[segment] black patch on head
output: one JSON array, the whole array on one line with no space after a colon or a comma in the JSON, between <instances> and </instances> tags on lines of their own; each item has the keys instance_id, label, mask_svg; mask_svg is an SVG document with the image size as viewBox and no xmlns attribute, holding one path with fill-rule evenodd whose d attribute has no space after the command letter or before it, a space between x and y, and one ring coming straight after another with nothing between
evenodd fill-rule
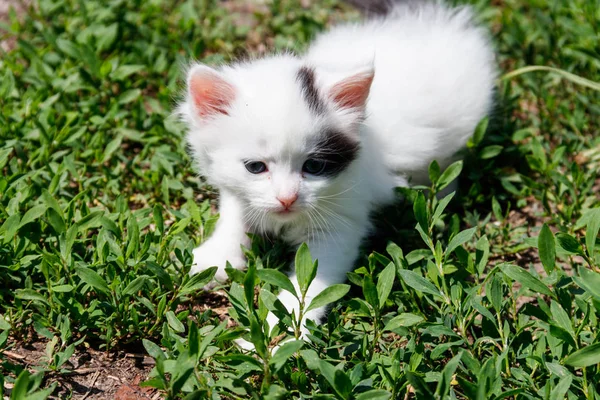
<instances>
[{"instance_id":1,"label":"black patch on head","mask_svg":"<svg viewBox=\"0 0 600 400\"><path fill-rule=\"evenodd\" d=\"M323 161L326 165L322 172L317 175L321 176L336 176L346 169L357 157L360 149L360 145L358 141L354 140L347 135L337 130L329 129L324 132L317 142L314 150L308 158Z\"/></svg>"},{"instance_id":2,"label":"black patch on head","mask_svg":"<svg viewBox=\"0 0 600 400\"><path fill-rule=\"evenodd\" d=\"M315 84L315 74L314 69L305 66L300 68L296 76L297 81L300 83L303 96L310 110L316 114L323 114L326 110L324 102L321 99Z\"/></svg>"}]
</instances>

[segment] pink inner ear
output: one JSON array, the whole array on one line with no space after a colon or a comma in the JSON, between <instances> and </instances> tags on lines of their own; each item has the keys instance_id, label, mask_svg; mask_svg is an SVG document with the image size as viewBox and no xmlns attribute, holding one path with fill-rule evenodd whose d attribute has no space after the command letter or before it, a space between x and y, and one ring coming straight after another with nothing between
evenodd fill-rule
<instances>
[{"instance_id":1,"label":"pink inner ear","mask_svg":"<svg viewBox=\"0 0 600 400\"><path fill-rule=\"evenodd\" d=\"M374 76L373 72L357 74L338 83L333 86L330 92L331 98L342 108L364 108L366 103Z\"/></svg>"},{"instance_id":2,"label":"pink inner ear","mask_svg":"<svg viewBox=\"0 0 600 400\"><path fill-rule=\"evenodd\" d=\"M189 90L197 110L199 117L207 117L216 114L221 114L228 115L228 109L235 97L235 91L232 85L228 83L215 73L204 71L195 73L190 79L189 84Z\"/></svg>"}]
</instances>

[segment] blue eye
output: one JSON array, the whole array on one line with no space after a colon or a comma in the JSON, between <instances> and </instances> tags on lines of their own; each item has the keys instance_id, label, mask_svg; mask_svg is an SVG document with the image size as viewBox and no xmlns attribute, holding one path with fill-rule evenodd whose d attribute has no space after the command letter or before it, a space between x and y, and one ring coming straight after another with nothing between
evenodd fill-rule
<instances>
[{"instance_id":1,"label":"blue eye","mask_svg":"<svg viewBox=\"0 0 600 400\"><path fill-rule=\"evenodd\" d=\"M267 167L265 163L260 161L248 161L244 163L244 164L246 168L250 173L255 174L259 174L264 172L267 171Z\"/></svg>"},{"instance_id":2,"label":"blue eye","mask_svg":"<svg viewBox=\"0 0 600 400\"><path fill-rule=\"evenodd\" d=\"M309 159L307 160L306 160L302 167L302 171L309 174L314 175L319 175L323 173L327 165L326 161L315 159Z\"/></svg>"}]
</instances>

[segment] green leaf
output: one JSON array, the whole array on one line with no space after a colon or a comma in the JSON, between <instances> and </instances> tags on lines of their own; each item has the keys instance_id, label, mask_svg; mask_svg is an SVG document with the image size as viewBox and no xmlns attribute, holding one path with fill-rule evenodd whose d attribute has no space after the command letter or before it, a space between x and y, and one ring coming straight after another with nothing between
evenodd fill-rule
<instances>
[{"instance_id":1,"label":"green leaf","mask_svg":"<svg viewBox=\"0 0 600 400\"><path fill-rule=\"evenodd\" d=\"M557 241L562 249L569 253L583 255L583 250L578 240L574 237L570 235L565 233L559 232L556 236Z\"/></svg>"},{"instance_id":2,"label":"green leaf","mask_svg":"<svg viewBox=\"0 0 600 400\"><path fill-rule=\"evenodd\" d=\"M267 349L265 343L265 336L262 327L255 317L251 315L250 320L250 327L251 341L254 345L257 353L263 360L267 357Z\"/></svg>"},{"instance_id":3,"label":"green leaf","mask_svg":"<svg viewBox=\"0 0 600 400\"><path fill-rule=\"evenodd\" d=\"M402 268L403 264L404 257L402 249L399 246L392 242L391 242L387 245L386 249L388 253L392 258L397 268Z\"/></svg>"},{"instance_id":4,"label":"green leaf","mask_svg":"<svg viewBox=\"0 0 600 400\"><path fill-rule=\"evenodd\" d=\"M319 368L320 359L317 353L313 350L309 349L310 350L301 350L300 353L301 356L304 360L308 368L314 371L314 370L318 370Z\"/></svg>"},{"instance_id":5,"label":"green leaf","mask_svg":"<svg viewBox=\"0 0 600 400\"><path fill-rule=\"evenodd\" d=\"M272 384L269 387L269 391L262 398L262 399L267 400L285 400L289 398L289 393L285 388L278 385Z\"/></svg>"},{"instance_id":6,"label":"green leaf","mask_svg":"<svg viewBox=\"0 0 600 400\"><path fill-rule=\"evenodd\" d=\"M198 326L190 318L188 326L188 344L189 352L192 357L199 357L199 349L200 343Z\"/></svg>"},{"instance_id":7,"label":"green leaf","mask_svg":"<svg viewBox=\"0 0 600 400\"><path fill-rule=\"evenodd\" d=\"M219 267L211 267L199 273L192 276L183 286L180 291L180 295L183 295L200 290L210 282L211 282L218 268Z\"/></svg>"},{"instance_id":8,"label":"green leaf","mask_svg":"<svg viewBox=\"0 0 600 400\"><path fill-rule=\"evenodd\" d=\"M408 286L420 292L430 294L439 297L441 297L439 290L429 281L424 278L415 272L411 270L405 270L403 269L398 271L401 277Z\"/></svg>"},{"instance_id":9,"label":"green leaf","mask_svg":"<svg viewBox=\"0 0 600 400\"><path fill-rule=\"evenodd\" d=\"M566 331L575 339L575 332L574 332L571 320L568 314L562 307L560 304L553 300L552 299L550 308L552 316L552 319L555 324Z\"/></svg>"},{"instance_id":10,"label":"green leaf","mask_svg":"<svg viewBox=\"0 0 600 400\"><path fill-rule=\"evenodd\" d=\"M514 281L518 282L527 288L535 292L543 294L554 297L552 293L545 284L544 284L538 279L533 276L527 271L520 267L510 264L503 264L500 268L503 273Z\"/></svg>"},{"instance_id":11,"label":"green leaf","mask_svg":"<svg viewBox=\"0 0 600 400\"><path fill-rule=\"evenodd\" d=\"M76 347L72 344L66 348L63 352L59 353L59 358L57 362L57 367L61 367L74 353Z\"/></svg>"},{"instance_id":12,"label":"green leaf","mask_svg":"<svg viewBox=\"0 0 600 400\"><path fill-rule=\"evenodd\" d=\"M80 55L80 52L78 47L72 42L71 41L60 38L56 40L56 44L59 50L65 54L66 55L74 59L79 59Z\"/></svg>"},{"instance_id":13,"label":"green leaf","mask_svg":"<svg viewBox=\"0 0 600 400\"><path fill-rule=\"evenodd\" d=\"M323 307L329 304L337 301L342 298L348 293L350 289L350 285L342 284L336 284L326 288L321 292L315 296L309 305L306 309L305 312L318 308Z\"/></svg>"},{"instance_id":14,"label":"green leaf","mask_svg":"<svg viewBox=\"0 0 600 400\"><path fill-rule=\"evenodd\" d=\"M441 216L443 212L446 208L449 203L455 195L455 192L452 192L439 201L435 208L435 210L432 219L432 224L436 224L438 220Z\"/></svg>"},{"instance_id":15,"label":"green leaf","mask_svg":"<svg viewBox=\"0 0 600 400\"><path fill-rule=\"evenodd\" d=\"M352 391L353 386L350 379L346 373L342 370L336 369L334 375L334 387L343 399L350 399Z\"/></svg>"},{"instance_id":16,"label":"green leaf","mask_svg":"<svg viewBox=\"0 0 600 400\"><path fill-rule=\"evenodd\" d=\"M254 302L255 290L254 290L256 282L256 263L251 263L246 273L243 283L244 290L247 306L249 310L254 310Z\"/></svg>"},{"instance_id":17,"label":"green leaf","mask_svg":"<svg viewBox=\"0 0 600 400\"><path fill-rule=\"evenodd\" d=\"M118 81L123 80L131 75L141 71L144 70L145 66L143 65L122 65L117 68L111 75L113 79Z\"/></svg>"},{"instance_id":18,"label":"green leaf","mask_svg":"<svg viewBox=\"0 0 600 400\"><path fill-rule=\"evenodd\" d=\"M201 360L204 354L204 353L208 347L219 334L227 327L228 321L226 320L209 332L203 339L200 345L198 353L200 354L198 356Z\"/></svg>"},{"instance_id":19,"label":"green leaf","mask_svg":"<svg viewBox=\"0 0 600 400\"><path fill-rule=\"evenodd\" d=\"M480 121L476 127L472 137L470 141L470 147L475 147L479 145L482 141L484 137L488 127L489 121L488 117L486 117Z\"/></svg>"},{"instance_id":20,"label":"green leaf","mask_svg":"<svg viewBox=\"0 0 600 400\"><path fill-rule=\"evenodd\" d=\"M55 391L58 384L59 383L55 382L52 384L47 388L42 390L37 390L33 393L28 393L27 398L27 400L45 400Z\"/></svg>"},{"instance_id":21,"label":"green leaf","mask_svg":"<svg viewBox=\"0 0 600 400\"><path fill-rule=\"evenodd\" d=\"M387 266L380 274L377 281L377 291L379 298L379 308L383 308L383 307L391 292L394 283L395 275L395 267L394 263L389 263Z\"/></svg>"},{"instance_id":22,"label":"green leaf","mask_svg":"<svg viewBox=\"0 0 600 400\"><path fill-rule=\"evenodd\" d=\"M586 367L600 363L600 343L596 343L585 347L569 355L564 361L564 363L573 367L580 368Z\"/></svg>"},{"instance_id":23,"label":"green leaf","mask_svg":"<svg viewBox=\"0 0 600 400\"><path fill-rule=\"evenodd\" d=\"M29 397L27 395L30 379L30 375L27 369L23 369L17 378L14 384L11 394L11 400L25 400Z\"/></svg>"},{"instance_id":24,"label":"green leaf","mask_svg":"<svg viewBox=\"0 0 600 400\"><path fill-rule=\"evenodd\" d=\"M62 233L66 231L66 225L63 219L58 212L56 212L53 208L49 208L51 209L48 209L48 220L50 224L53 228L58 234Z\"/></svg>"},{"instance_id":25,"label":"green leaf","mask_svg":"<svg viewBox=\"0 0 600 400\"><path fill-rule=\"evenodd\" d=\"M424 232L428 232L429 228L427 211L426 200L424 195L422 191L419 191L416 199L413 205L413 211L416 219L419 225L420 225Z\"/></svg>"},{"instance_id":26,"label":"green leaf","mask_svg":"<svg viewBox=\"0 0 600 400\"><path fill-rule=\"evenodd\" d=\"M144 347L149 355L155 359L159 359L160 358L165 359L166 357L164 353L160 347L154 343L148 340L142 338L142 342Z\"/></svg>"},{"instance_id":27,"label":"green leaf","mask_svg":"<svg viewBox=\"0 0 600 400\"><path fill-rule=\"evenodd\" d=\"M591 295L596 298L596 300L600 301L600 274L594 271L592 271L584 267L579 267L579 276L572 276L575 283Z\"/></svg>"},{"instance_id":28,"label":"green leaf","mask_svg":"<svg viewBox=\"0 0 600 400\"><path fill-rule=\"evenodd\" d=\"M503 296L502 289L502 279L500 279L499 275L496 274L489 280L486 286L486 295L490 301L496 312L500 312L502 305Z\"/></svg>"},{"instance_id":29,"label":"green leaf","mask_svg":"<svg viewBox=\"0 0 600 400\"><path fill-rule=\"evenodd\" d=\"M42 192L42 196L41 196L47 206L55 211L59 214L62 219L64 219L64 216L63 211L58 202L48 191L47 189L43 189Z\"/></svg>"},{"instance_id":30,"label":"green leaf","mask_svg":"<svg viewBox=\"0 0 600 400\"><path fill-rule=\"evenodd\" d=\"M308 246L304 242L296 252L295 261L295 269L301 294L304 296L313 279L316 275L318 266L317 261L313 262L311 256Z\"/></svg>"},{"instance_id":31,"label":"green leaf","mask_svg":"<svg viewBox=\"0 0 600 400\"><path fill-rule=\"evenodd\" d=\"M32 289L18 289L15 291L15 295L17 298L25 300L38 301L44 304L48 305L48 301L47 301L46 297L45 297L36 291Z\"/></svg>"},{"instance_id":32,"label":"green leaf","mask_svg":"<svg viewBox=\"0 0 600 400\"><path fill-rule=\"evenodd\" d=\"M476 246L476 265L477 271L481 276L484 272L489 259L490 251L490 245L486 235L484 235L477 241Z\"/></svg>"},{"instance_id":33,"label":"green leaf","mask_svg":"<svg viewBox=\"0 0 600 400\"><path fill-rule=\"evenodd\" d=\"M594 251L597 237L600 230L600 208L596 208L589 212L591 214L589 218L590 218L586 228L586 233L585 240L587 252L589 257L593 259L594 257Z\"/></svg>"},{"instance_id":34,"label":"green leaf","mask_svg":"<svg viewBox=\"0 0 600 400\"><path fill-rule=\"evenodd\" d=\"M172 393L180 393L182 388L189 378L194 371L194 362L188 358L186 361L177 363L177 373L173 377L170 384Z\"/></svg>"},{"instance_id":35,"label":"green leaf","mask_svg":"<svg viewBox=\"0 0 600 400\"><path fill-rule=\"evenodd\" d=\"M162 234L164 231L164 219L162 213L163 208L158 204L156 204L153 208L153 217L157 231Z\"/></svg>"},{"instance_id":36,"label":"green leaf","mask_svg":"<svg viewBox=\"0 0 600 400\"><path fill-rule=\"evenodd\" d=\"M556 253L554 236L546 224L543 224L538 239L538 248L541 261L547 274L550 274L554 270L555 266Z\"/></svg>"},{"instance_id":37,"label":"green leaf","mask_svg":"<svg viewBox=\"0 0 600 400\"><path fill-rule=\"evenodd\" d=\"M570 388L573 380L571 375L567 375L560 379L558 383L552 390L550 393L549 400L563 400L568 397L566 395Z\"/></svg>"},{"instance_id":38,"label":"green leaf","mask_svg":"<svg viewBox=\"0 0 600 400\"><path fill-rule=\"evenodd\" d=\"M434 160L430 163L429 167L428 172L431 183L435 184L439 178L441 173L440 167L438 161Z\"/></svg>"},{"instance_id":39,"label":"green leaf","mask_svg":"<svg viewBox=\"0 0 600 400\"><path fill-rule=\"evenodd\" d=\"M461 161L457 161L452 164L443 172L438 181L437 187L438 191L443 189L449 185L453 181L457 178L462 170L463 162Z\"/></svg>"},{"instance_id":40,"label":"green leaf","mask_svg":"<svg viewBox=\"0 0 600 400\"><path fill-rule=\"evenodd\" d=\"M503 212L502 214L502 209L496 197L492 197L492 209L494 216L495 217L497 221L502 222L505 218Z\"/></svg>"},{"instance_id":41,"label":"green leaf","mask_svg":"<svg viewBox=\"0 0 600 400\"><path fill-rule=\"evenodd\" d=\"M139 228L136 217L132 214L130 214L127 223L127 244L126 253L125 257L128 259L135 254L139 247L139 241L140 235Z\"/></svg>"},{"instance_id":42,"label":"green leaf","mask_svg":"<svg viewBox=\"0 0 600 400\"><path fill-rule=\"evenodd\" d=\"M284 274L277 270L271 269L262 269L257 271L257 274L260 279L265 282L283 289L291 293L297 298L298 298L296 291L292 283L288 277Z\"/></svg>"},{"instance_id":43,"label":"green leaf","mask_svg":"<svg viewBox=\"0 0 600 400\"><path fill-rule=\"evenodd\" d=\"M456 248L469 241L473 236L476 231L476 227L469 229L460 232L453 237L450 241L446 249L445 254L448 255L452 253Z\"/></svg>"},{"instance_id":44,"label":"green leaf","mask_svg":"<svg viewBox=\"0 0 600 400\"><path fill-rule=\"evenodd\" d=\"M479 155L481 159L488 159L493 158L500 154L503 150L503 146L499 145L491 145L485 147L481 150L480 155Z\"/></svg>"},{"instance_id":45,"label":"green leaf","mask_svg":"<svg viewBox=\"0 0 600 400\"><path fill-rule=\"evenodd\" d=\"M82 266L76 266L75 271L82 281L91 286L95 289L106 294L110 292L109 288L105 280L97 273L89 268Z\"/></svg>"},{"instance_id":46,"label":"green leaf","mask_svg":"<svg viewBox=\"0 0 600 400\"><path fill-rule=\"evenodd\" d=\"M26 212L22 219L21 220L19 225L19 229L29 223L33 222L45 213L48 207L46 204L42 204L35 206Z\"/></svg>"},{"instance_id":47,"label":"green leaf","mask_svg":"<svg viewBox=\"0 0 600 400\"><path fill-rule=\"evenodd\" d=\"M304 342L300 340L294 340L286 342L280 346L269 362L269 364L273 366L275 372L282 368L283 366L289 358L303 347Z\"/></svg>"},{"instance_id":48,"label":"green leaf","mask_svg":"<svg viewBox=\"0 0 600 400\"><path fill-rule=\"evenodd\" d=\"M76 223L77 231L81 233L85 232L89 229L98 227L102 225L102 218L105 212L101 211L97 211L89 214L82 218Z\"/></svg>"},{"instance_id":49,"label":"green leaf","mask_svg":"<svg viewBox=\"0 0 600 400\"><path fill-rule=\"evenodd\" d=\"M149 277L145 275L141 275L129 283L122 293L124 295L132 295L138 292L144 285L148 278Z\"/></svg>"},{"instance_id":50,"label":"green leaf","mask_svg":"<svg viewBox=\"0 0 600 400\"><path fill-rule=\"evenodd\" d=\"M108 143L105 149L103 156L100 163L104 163L108 161L112 156L116 150L120 148L122 141L122 137L123 136L119 135Z\"/></svg>"},{"instance_id":51,"label":"green leaf","mask_svg":"<svg viewBox=\"0 0 600 400\"><path fill-rule=\"evenodd\" d=\"M391 398L392 394L387 391L379 389L373 389L356 395L355 399L358 400L387 400Z\"/></svg>"},{"instance_id":52,"label":"green leaf","mask_svg":"<svg viewBox=\"0 0 600 400\"><path fill-rule=\"evenodd\" d=\"M386 331L392 331L401 327L408 327L413 326L425 320L423 317L410 313L401 313L395 317L390 320L385 326L383 330Z\"/></svg>"},{"instance_id":53,"label":"green leaf","mask_svg":"<svg viewBox=\"0 0 600 400\"><path fill-rule=\"evenodd\" d=\"M185 328L182 322L178 319L173 311L168 311L166 314L167 321L170 327L176 332L181 333L185 331Z\"/></svg>"},{"instance_id":54,"label":"green leaf","mask_svg":"<svg viewBox=\"0 0 600 400\"><path fill-rule=\"evenodd\" d=\"M147 267L167 289L172 291L174 288L172 280L170 275L166 272L164 268L153 262L148 261L146 265Z\"/></svg>"},{"instance_id":55,"label":"green leaf","mask_svg":"<svg viewBox=\"0 0 600 400\"><path fill-rule=\"evenodd\" d=\"M463 352L461 351L449 361L444 368L442 372L442 376L438 383L436 390L436 397L441 399L446 398L451 388L451 383L454 374L461 360Z\"/></svg>"},{"instance_id":56,"label":"green leaf","mask_svg":"<svg viewBox=\"0 0 600 400\"><path fill-rule=\"evenodd\" d=\"M127 104L132 102L136 100L140 97L142 93L140 89L132 89L125 92L120 96L119 100L119 104Z\"/></svg>"},{"instance_id":57,"label":"green leaf","mask_svg":"<svg viewBox=\"0 0 600 400\"><path fill-rule=\"evenodd\" d=\"M52 286L51 290L55 292L63 293L67 293L72 291L73 289L74 291L74 286L70 285L58 285L56 286Z\"/></svg>"},{"instance_id":58,"label":"green leaf","mask_svg":"<svg viewBox=\"0 0 600 400\"><path fill-rule=\"evenodd\" d=\"M544 66L527 66L512 71L508 73L501 77L502 80L507 80L526 73L541 71L549 72L554 73L570 81L579 85L593 89L600 92L600 83L587 79L564 70L552 67Z\"/></svg>"},{"instance_id":59,"label":"green leaf","mask_svg":"<svg viewBox=\"0 0 600 400\"><path fill-rule=\"evenodd\" d=\"M363 291L364 297L368 304L370 304L377 313L379 309L379 303L377 289L370 275L366 275L363 279Z\"/></svg>"},{"instance_id":60,"label":"green leaf","mask_svg":"<svg viewBox=\"0 0 600 400\"><path fill-rule=\"evenodd\" d=\"M20 224L20 214L13 214L5 220L0 229L0 233L4 233L4 239L3 243L5 244L11 241L14 237L19 228Z\"/></svg>"},{"instance_id":61,"label":"green leaf","mask_svg":"<svg viewBox=\"0 0 600 400\"><path fill-rule=\"evenodd\" d=\"M0 330L4 331L7 330L11 329L11 326L6 320L2 314L0 314Z\"/></svg>"}]
</instances>

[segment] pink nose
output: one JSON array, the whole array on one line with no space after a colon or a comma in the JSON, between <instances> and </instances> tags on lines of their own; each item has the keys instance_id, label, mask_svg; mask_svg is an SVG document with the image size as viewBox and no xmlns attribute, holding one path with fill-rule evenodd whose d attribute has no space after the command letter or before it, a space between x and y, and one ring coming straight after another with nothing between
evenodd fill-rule
<instances>
[{"instance_id":1,"label":"pink nose","mask_svg":"<svg viewBox=\"0 0 600 400\"><path fill-rule=\"evenodd\" d=\"M291 205L298 199L298 195L299 194L295 193L293 195L283 196L277 196L278 201L287 209L291 207Z\"/></svg>"}]
</instances>

